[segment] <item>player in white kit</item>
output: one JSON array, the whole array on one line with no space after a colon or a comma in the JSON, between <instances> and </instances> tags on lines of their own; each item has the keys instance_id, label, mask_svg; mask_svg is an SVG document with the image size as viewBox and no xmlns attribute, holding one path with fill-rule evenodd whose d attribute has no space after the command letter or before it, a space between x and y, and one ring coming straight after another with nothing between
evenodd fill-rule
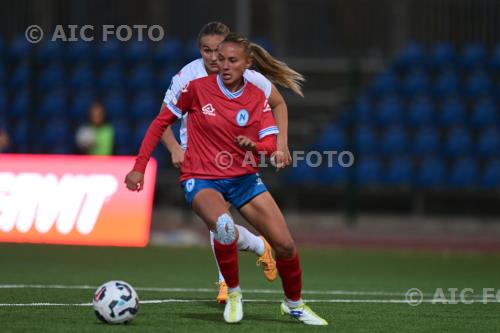
<instances>
[{"instance_id":1,"label":"player in white kit","mask_svg":"<svg viewBox=\"0 0 500 333\"><path fill-rule=\"evenodd\" d=\"M219 22L210 22L203 27L198 36L198 43L200 48L201 58L195 60L185 66L173 77L169 88L165 95L164 101L165 105L175 104L184 87L191 81L218 72L217 63L217 48L229 32L229 27ZM274 85L260 73L253 70L247 69L244 73L244 78L262 90L268 100L279 129L277 141L276 167L280 169L291 163L291 159L287 142L287 131L288 123L287 108L283 98ZM239 236L237 246L239 251L250 251L258 255L257 265L262 265L264 274L267 280L274 281L277 275L276 263L272 255L272 250L265 238L257 236L241 225L237 225ZM171 154L172 162L179 169L184 159L184 153L188 144L188 135L187 130L188 112L182 118L180 132L180 146L170 127L164 133L162 141ZM219 269L219 291L216 302L225 303L228 297L227 286ZM213 233L210 231L210 239L213 250ZM296 72L298 82L303 80L302 76ZM301 95L300 87L296 87L295 92Z\"/></svg>"}]
</instances>

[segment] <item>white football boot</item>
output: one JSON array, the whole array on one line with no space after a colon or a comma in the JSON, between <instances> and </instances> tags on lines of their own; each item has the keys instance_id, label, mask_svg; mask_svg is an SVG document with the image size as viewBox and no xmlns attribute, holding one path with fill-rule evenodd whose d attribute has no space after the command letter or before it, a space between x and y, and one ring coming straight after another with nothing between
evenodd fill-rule
<instances>
[{"instance_id":1,"label":"white football boot","mask_svg":"<svg viewBox=\"0 0 500 333\"><path fill-rule=\"evenodd\" d=\"M326 326L328 323L327 321L319 316L311 309L304 303L299 306L294 308L290 308L285 302L281 302L281 311L282 315L287 314L299 320L308 325Z\"/></svg>"},{"instance_id":2,"label":"white football boot","mask_svg":"<svg viewBox=\"0 0 500 333\"><path fill-rule=\"evenodd\" d=\"M232 291L234 292L229 293L227 303L226 303L223 316L225 321L228 323L237 323L242 320L243 316L243 310L242 293L237 291Z\"/></svg>"}]
</instances>

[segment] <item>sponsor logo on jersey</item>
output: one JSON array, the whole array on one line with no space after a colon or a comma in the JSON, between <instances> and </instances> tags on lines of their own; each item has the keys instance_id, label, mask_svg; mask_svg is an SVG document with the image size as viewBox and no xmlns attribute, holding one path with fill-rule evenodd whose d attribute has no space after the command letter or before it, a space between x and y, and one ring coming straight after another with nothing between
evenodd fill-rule
<instances>
[{"instance_id":1,"label":"sponsor logo on jersey","mask_svg":"<svg viewBox=\"0 0 500 333\"><path fill-rule=\"evenodd\" d=\"M263 113L264 112L272 111L271 110L271 108L269 104L267 99L266 98L264 105Z\"/></svg>"},{"instance_id":2,"label":"sponsor logo on jersey","mask_svg":"<svg viewBox=\"0 0 500 333\"><path fill-rule=\"evenodd\" d=\"M216 109L209 103L202 107L202 113L205 115L209 116L213 116L217 115L215 113Z\"/></svg>"},{"instance_id":3,"label":"sponsor logo on jersey","mask_svg":"<svg viewBox=\"0 0 500 333\"><path fill-rule=\"evenodd\" d=\"M244 126L248 123L249 119L249 114L247 110L243 109L242 109L237 113L236 118L236 120L239 126Z\"/></svg>"}]
</instances>

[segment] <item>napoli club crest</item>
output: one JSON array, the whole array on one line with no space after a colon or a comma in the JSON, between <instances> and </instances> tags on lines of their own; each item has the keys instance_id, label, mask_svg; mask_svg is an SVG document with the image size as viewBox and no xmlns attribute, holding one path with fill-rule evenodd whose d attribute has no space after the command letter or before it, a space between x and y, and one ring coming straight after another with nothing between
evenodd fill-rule
<instances>
[{"instance_id":1,"label":"napoli club crest","mask_svg":"<svg viewBox=\"0 0 500 333\"><path fill-rule=\"evenodd\" d=\"M236 118L236 120L239 126L245 126L248 122L249 118L249 114L247 110L243 109L242 109L237 113Z\"/></svg>"}]
</instances>

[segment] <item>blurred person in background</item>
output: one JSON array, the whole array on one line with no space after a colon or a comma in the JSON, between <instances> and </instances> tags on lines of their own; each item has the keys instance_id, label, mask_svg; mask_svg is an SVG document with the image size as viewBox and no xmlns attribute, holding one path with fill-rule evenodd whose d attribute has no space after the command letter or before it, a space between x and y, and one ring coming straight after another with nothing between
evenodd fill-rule
<instances>
[{"instance_id":1,"label":"blurred person in background","mask_svg":"<svg viewBox=\"0 0 500 333\"><path fill-rule=\"evenodd\" d=\"M4 128L0 127L0 153L4 152L9 148L10 144L10 140L9 136L7 132Z\"/></svg>"},{"instance_id":2,"label":"blurred person in background","mask_svg":"<svg viewBox=\"0 0 500 333\"><path fill-rule=\"evenodd\" d=\"M92 155L112 155L114 144L114 130L111 124L108 123L106 119L106 113L103 104L97 101L90 106L88 114L88 124L83 125L77 130L76 137L76 145L82 153Z\"/></svg>"}]
</instances>

